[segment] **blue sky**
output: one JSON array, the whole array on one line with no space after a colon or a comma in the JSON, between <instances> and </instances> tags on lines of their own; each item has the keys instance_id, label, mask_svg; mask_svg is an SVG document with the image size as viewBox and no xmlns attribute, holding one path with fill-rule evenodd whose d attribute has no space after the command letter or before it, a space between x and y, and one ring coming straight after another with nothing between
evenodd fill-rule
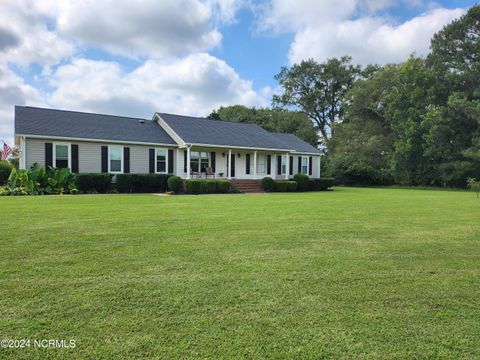
<instances>
[{"instance_id":1,"label":"blue sky","mask_svg":"<svg viewBox=\"0 0 480 360\"><path fill-rule=\"evenodd\" d=\"M150 117L154 111L161 111L203 116L222 105L239 104L250 106L269 106L272 94L278 90L274 77L282 67L310 58L323 61L330 57L350 54L358 64L402 62L413 52L426 55L430 37L443 26L464 14L476 1L368 0L268 0L262 1L240 0L142 0L140 4L130 0L74 0L61 2L52 0L3 0L0 4L0 138L13 142L13 105L29 105L134 116Z\"/></svg>"}]
</instances>

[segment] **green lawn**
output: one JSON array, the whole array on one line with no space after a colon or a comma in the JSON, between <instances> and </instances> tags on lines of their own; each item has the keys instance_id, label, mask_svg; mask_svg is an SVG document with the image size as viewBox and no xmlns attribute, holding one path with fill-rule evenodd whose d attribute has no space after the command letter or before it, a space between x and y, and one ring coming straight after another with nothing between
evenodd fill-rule
<instances>
[{"instance_id":1,"label":"green lawn","mask_svg":"<svg viewBox=\"0 0 480 360\"><path fill-rule=\"evenodd\" d=\"M1 198L0 275L0 339L76 339L76 349L0 349L0 358L181 358L416 358L480 358L480 202L473 193L425 190L338 188L331 192L292 194L189 196L113 195L60 196Z\"/></svg>"}]
</instances>

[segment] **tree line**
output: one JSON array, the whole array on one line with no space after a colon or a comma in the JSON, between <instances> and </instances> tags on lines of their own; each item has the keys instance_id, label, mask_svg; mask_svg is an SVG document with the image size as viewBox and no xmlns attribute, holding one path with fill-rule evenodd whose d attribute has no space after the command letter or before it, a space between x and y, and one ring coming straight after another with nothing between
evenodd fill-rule
<instances>
[{"instance_id":1,"label":"tree line","mask_svg":"<svg viewBox=\"0 0 480 360\"><path fill-rule=\"evenodd\" d=\"M350 56L329 59L321 64L311 59L282 69L275 77L281 89L281 93L273 96L271 108L256 109L237 105L219 108L211 113L209 117L222 120L256 123L270 131L293 133L311 144L319 146L324 150L323 173L345 184L383 185L392 184L461 187L466 186L468 178L480 178L480 5L474 5L465 15L449 24L432 37L429 54L424 57L413 55L400 64L358 66L353 64Z\"/></svg>"}]
</instances>

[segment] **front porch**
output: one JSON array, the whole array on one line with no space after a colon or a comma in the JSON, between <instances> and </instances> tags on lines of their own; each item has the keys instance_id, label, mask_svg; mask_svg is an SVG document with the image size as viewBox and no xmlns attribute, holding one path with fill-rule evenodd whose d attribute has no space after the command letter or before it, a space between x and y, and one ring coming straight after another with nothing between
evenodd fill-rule
<instances>
[{"instance_id":1,"label":"front porch","mask_svg":"<svg viewBox=\"0 0 480 360\"><path fill-rule=\"evenodd\" d=\"M283 180L291 178L298 172L303 172L312 177L313 169L317 173L316 164L307 156L303 156L286 152L257 150L255 149L242 149L211 147L190 146L177 149L177 160L176 174L185 179L203 178L241 180L260 180L267 176L277 180ZM319 156L318 158L318 178L319 176Z\"/></svg>"}]
</instances>

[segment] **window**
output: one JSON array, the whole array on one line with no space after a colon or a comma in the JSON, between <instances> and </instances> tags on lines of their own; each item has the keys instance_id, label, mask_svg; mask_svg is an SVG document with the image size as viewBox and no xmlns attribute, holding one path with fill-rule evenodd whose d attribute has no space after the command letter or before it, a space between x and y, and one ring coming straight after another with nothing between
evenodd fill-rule
<instances>
[{"instance_id":1,"label":"window","mask_svg":"<svg viewBox=\"0 0 480 360\"><path fill-rule=\"evenodd\" d=\"M109 152L109 172L112 173L122 173L123 171L123 147L110 147L108 148Z\"/></svg>"},{"instance_id":2,"label":"window","mask_svg":"<svg viewBox=\"0 0 480 360\"><path fill-rule=\"evenodd\" d=\"M165 149L156 149L156 172L159 173L166 173L167 171L167 150Z\"/></svg>"},{"instance_id":3,"label":"window","mask_svg":"<svg viewBox=\"0 0 480 360\"><path fill-rule=\"evenodd\" d=\"M54 167L61 168L70 168L70 145L68 144L54 144Z\"/></svg>"},{"instance_id":4,"label":"window","mask_svg":"<svg viewBox=\"0 0 480 360\"><path fill-rule=\"evenodd\" d=\"M284 175L286 174L286 163L287 159L285 155L282 155L281 160L281 174Z\"/></svg>"},{"instance_id":5,"label":"window","mask_svg":"<svg viewBox=\"0 0 480 360\"><path fill-rule=\"evenodd\" d=\"M308 175L309 159L308 157L302 157L301 160L301 172Z\"/></svg>"},{"instance_id":6,"label":"window","mask_svg":"<svg viewBox=\"0 0 480 360\"><path fill-rule=\"evenodd\" d=\"M206 172L206 169L209 165L209 153L207 152L196 152L192 151L190 155L190 165L192 172Z\"/></svg>"},{"instance_id":7,"label":"window","mask_svg":"<svg viewBox=\"0 0 480 360\"><path fill-rule=\"evenodd\" d=\"M257 173L262 174L266 173L265 172L265 170L266 156L262 154L258 155L257 156Z\"/></svg>"}]
</instances>

